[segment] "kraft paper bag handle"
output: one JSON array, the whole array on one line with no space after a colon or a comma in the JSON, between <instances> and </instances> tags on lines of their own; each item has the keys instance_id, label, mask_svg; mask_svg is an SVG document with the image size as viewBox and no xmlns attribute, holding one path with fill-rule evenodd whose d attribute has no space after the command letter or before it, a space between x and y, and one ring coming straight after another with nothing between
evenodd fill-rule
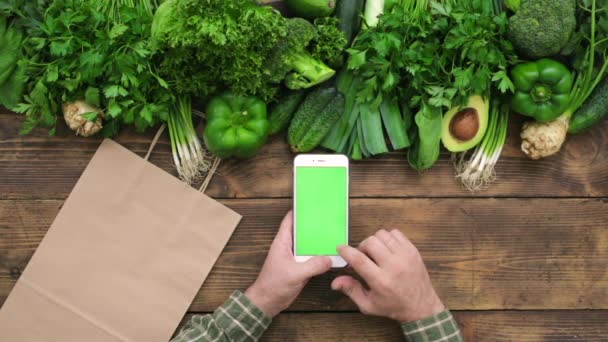
<instances>
[{"instance_id":1,"label":"kraft paper bag handle","mask_svg":"<svg viewBox=\"0 0 608 342\"><path fill-rule=\"evenodd\" d=\"M206 190L221 161L221 159L214 156L212 165L205 178L201 186L198 191L204 193ZM163 124L159 129L155 135L147 152L143 160L149 161L149 158L159 139L166 127L166 124Z\"/></svg>"}]
</instances>

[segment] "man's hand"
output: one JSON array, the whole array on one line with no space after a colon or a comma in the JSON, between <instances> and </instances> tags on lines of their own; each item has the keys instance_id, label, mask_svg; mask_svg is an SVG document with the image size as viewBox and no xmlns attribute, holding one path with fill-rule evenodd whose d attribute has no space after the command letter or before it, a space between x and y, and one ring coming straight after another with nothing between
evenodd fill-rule
<instances>
[{"instance_id":1,"label":"man's hand","mask_svg":"<svg viewBox=\"0 0 608 342\"><path fill-rule=\"evenodd\" d=\"M374 235L366 239L360 244L358 249L348 246L340 246L338 250L340 254L363 279L369 288L364 287L359 281L349 276L339 276L332 283L332 289L342 291L354 301L362 313L387 317L403 323L419 320L428 317L445 310L431 283L427 270L417 249L399 230L390 231L380 230Z\"/></svg>"},{"instance_id":2,"label":"man's hand","mask_svg":"<svg viewBox=\"0 0 608 342\"><path fill-rule=\"evenodd\" d=\"M332 263L330 257L314 257L304 263L296 263L292 249L293 216L291 210L285 217L273 242L261 271L255 282L245 291L245 295L267 315L273 317L290 306L300 293L311 277L327 272L331 267Z\"/></svg>"}]
</instances>

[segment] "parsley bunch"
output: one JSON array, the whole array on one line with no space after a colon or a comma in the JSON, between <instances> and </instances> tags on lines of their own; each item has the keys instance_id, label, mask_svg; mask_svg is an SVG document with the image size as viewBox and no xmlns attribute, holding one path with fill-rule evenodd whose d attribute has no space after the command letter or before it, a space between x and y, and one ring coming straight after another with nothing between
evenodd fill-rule
<instances>
[{"instance_id":1,"label":"parsley bunch","mask_svg":"<svg viewBox=\"0 0 608 342\"><path fill-rule=\"evenodd\" d=\"M503 92L514 89L507 72L508 66L516 61L517 57L510 42L503 38L507 29L507 14L495 14L492 3L485 0L464 0L428 1L428 6L423 10L413 4L427 1L403 0L382 16L377 26L361 32L350 51L351 56L348 67L362 80L358 98L376 108L383 102L383 94L396 90L409 95L413 107L419 106L422 99L430 105L447 109L465 102L469 96L475 94L488 95L493 85Z\"/></svg>"},{"instance_id":2,"label":"parsley bunch","mask_svg":"<svg viewBox=\"0 0 608 342\"><path fill-rule=\"evenodd\" d=\"M120 15L120 21L114 21L100 11L93 1L55 0L47 7L39 23L34 23L28 28L29 36L24 43L24 62L28 68L27 89L24 102L17 106L16 111L27 114L22 133L27 133L37 126L51 127L50 135L54 133L57 116L63 103L84 99L88 103L105 110L104 134L108 136L116 134L121 124L134 125L140 131L166 121L168 108L174 99L168 89L170 85L158 75L153 63L154 53L150 45L149 34L153 14L144 6L135 6L119 3L115 9ZM97 114L93 113L85 118L90 121L97 121Z\"/></svg>"}]
</instances>

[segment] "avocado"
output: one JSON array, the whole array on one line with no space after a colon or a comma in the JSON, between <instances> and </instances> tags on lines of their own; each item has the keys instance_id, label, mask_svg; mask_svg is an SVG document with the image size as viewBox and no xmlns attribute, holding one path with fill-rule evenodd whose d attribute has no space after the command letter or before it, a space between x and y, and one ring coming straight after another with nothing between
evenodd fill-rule
<instances>
[{"instance_id":1,"label":"avocado","mask_svg":"<svg viewBox=\"0 0 608 342\"><path fill-rule=\"evenodd\" d=\"M285 0L287 7L293 15L303 18L307 19L312 20L319 17L325 17L329 16L334 12L336 5L336 0Z\"/></svg>"},{"instance_id":2,"label":"avocado","mask_svg":"<svg viewBox=\"0 0 608 342\"><path fill-rule=\"evenodd\" d=\"M452 152L462 152L470 149L478 145L482 140L486 132L488 126L489 104L482 96L477 95L469 96L466 106L452 108L445 114L442 123L442 142L446 149Z\"/></svg>"}]
</instances>

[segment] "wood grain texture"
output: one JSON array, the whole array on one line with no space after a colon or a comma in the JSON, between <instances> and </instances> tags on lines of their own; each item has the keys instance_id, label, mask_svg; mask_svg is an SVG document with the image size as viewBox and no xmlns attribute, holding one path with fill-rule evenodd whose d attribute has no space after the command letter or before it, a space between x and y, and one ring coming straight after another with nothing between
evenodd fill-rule
<instances>
[{"instance_id":1,"label":"wood grain texture","mask_svg":"<svg viewBox=\"0 0 608 342\"><path fill-rule=\"evenodd\" d=\"M424 258L438 292L450 308L471 310L510 309L608 309L608 200L602 199L352 199L351 243L356 244L382 227L400 229L417 245ZM221 201L245 216L190 308L194 311L209 311L221 304L235 288L244 289L255 279L280 221L292 204L287 199L241 199ZM5 299L62 205L62 201L52 200L0 200L0 303ZM330 281L345 270L338 270L314 279L290 309L298 311L334 311L355 310L353 304L345 297L330 290Z\"/></svg>"},{"instance_id":2,"label":"wood grain texture","mask_svg":"<svg viewBox=\"0 0 608 342\"><path fill-rule=\"evenodd\" d=\"M518 134L520 122L515 122L511 125L510 136L502 157L497 166L498 180L489 189L474 196L511 197L608 197L608 129L608 120L591 131L570 138L560 154L542 161L527 160L520 151ZM77 138L60 123L57 137L48 137L44 130L37 130L30 136L18 136L22 118L14 114L0 114L0 199L62 199L66 198L97 148L101 138ZM424 174L419 174L410 168L403 152L395 152L351 164L351 193L353 197L471 197L470 193L462 189L454 179L454 172L448 156L445 152L435 167ZM293 156L290 152L282 136L273 137L256 158L242 161L232 160L223 161L207 192L213 198L229 198L290 197L292 193L291 173ZM126 129L115 140L140 155L144 155L155 132L137 133ZM171 173L175 174L170 155L169 139L164 133L150 161Z\"/></svg>"},{"instance_id":3,"label":"wood grain texture","mask_svg":"<svg viewBox=\"0 0 608 342\"><path fill-rule=\"evenodd\" d=\"M602 310L588 311L457 311L453 313L467 342L508 342L512 341L525 342L543 341L548 342L560 342L572 340L591 342L607 341L608 332L608 311ZM276 317L269 329L260 341L320 342L325 341L391 341L400 342L404 341L399 325L395 322L383 318L367 317L357 313L284 313Z\"/></svg>"}]
</instances>

